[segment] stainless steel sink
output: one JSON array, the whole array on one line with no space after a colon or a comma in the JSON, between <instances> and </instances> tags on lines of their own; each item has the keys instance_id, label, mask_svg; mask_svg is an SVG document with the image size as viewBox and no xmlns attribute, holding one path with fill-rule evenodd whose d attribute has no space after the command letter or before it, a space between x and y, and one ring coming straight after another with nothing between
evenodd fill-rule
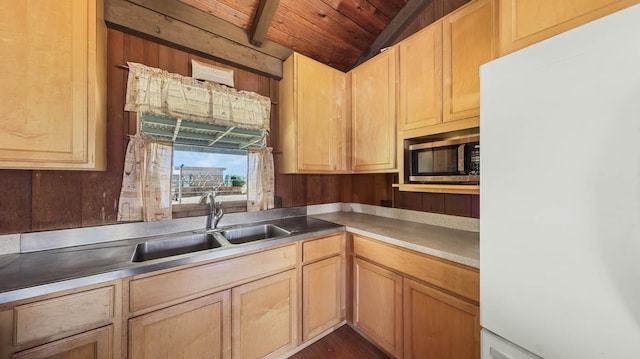
<instances>
[{"instance_id":1,"label":"stainless steel sink","mask_svg":"<svg viewBox=\"0 0 640 359\"><path fill-rule=\"evenodd\" d=\"M217 248L222 246L214 237L211 233L194 233L192 234L179 236L166 239L155 239L140 243L137 245L132 258L132 262L140 262L189 253Z\"/></svg>"},{"instance_id":2,"label":"stainless steel sink","mask_svg":"<svg viewBox=\"0 0 640 359\"><path fill-rule=\"evenodd\" d=\"M265 224L261 225L248 227L243 227L225 230L220 231L220 234L228 240L232 244L241 244L266 239L270 239L285 236L290 234L290 232L277 226L270 224Z\"/></svg>"}]
</instances>

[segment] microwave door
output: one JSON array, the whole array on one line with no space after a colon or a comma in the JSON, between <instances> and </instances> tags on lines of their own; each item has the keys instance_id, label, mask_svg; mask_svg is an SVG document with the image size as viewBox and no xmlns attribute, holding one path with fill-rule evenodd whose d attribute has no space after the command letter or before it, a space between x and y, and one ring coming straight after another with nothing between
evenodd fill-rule
<instances>
[{"instance_id":1,"label":"microwave door","mask_svg":"<svg viewBox=\"0 0 640 359\"><path fill-rule=\"evenodd\" d=\"M433 154L433 169L432 173L439 175L448 175L457 174L458 170L458 155L457 146L451 146L447 147L434 149Z\"/></svg>"},{"instance_id":2,"label":"microwave door","mask_svg":"<svg viewBox=\"0 0 640 359\"><path fill-rule=\"evenodd\" d=\"M434 155L432 150L424 150L417 153L417 174L432 174L434 171Z\"/></svg>"}]
</instances>

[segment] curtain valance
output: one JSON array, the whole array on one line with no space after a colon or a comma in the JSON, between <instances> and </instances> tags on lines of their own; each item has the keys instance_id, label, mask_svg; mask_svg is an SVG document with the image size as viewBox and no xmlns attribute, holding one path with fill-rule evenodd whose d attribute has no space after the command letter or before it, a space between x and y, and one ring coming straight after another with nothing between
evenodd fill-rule
<instances>
[{"instance_id":1,"label":"curtain valance","mask_svg":"<svg viewBox=\"0 0 640 359\"><path fill-rule=\"evenodd\" d=\"M133 62L128 62L129 71L127 89L125 111L149 112L154 114L175 117L199 122L251 129L269 130L271 102L269 98L249 91L238 91L232 88L206 81L202 82L190 77L186 77L160 69Z\"/></svg>"}]
</instances>

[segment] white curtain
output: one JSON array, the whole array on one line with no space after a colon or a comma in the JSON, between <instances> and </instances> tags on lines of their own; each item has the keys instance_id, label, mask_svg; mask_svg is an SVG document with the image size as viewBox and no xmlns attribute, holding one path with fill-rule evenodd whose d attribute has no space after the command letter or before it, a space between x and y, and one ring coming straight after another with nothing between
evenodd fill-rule
<instances>
[{"instance_id":1,"label":"white curtain","mask_svg":"<svg viewBox=\"0 0 640 359\"><path fill-rule=\"evenodd\" d=\"M154 141L141 135L131 136L126 152L122 186L118 208L118 221L158 221L172 218L171 207L171 170L173 147L171 143Z\"/></svg>"},{"instance_id":2,"label":"white curtain","mask_svg":"<svg viewBox=\"0 0 640 359\"><path fill-rule=\"evenodd\" d=\"M248 198L247 205L247 211L254 211L274 208L275 189L274 186L274 170L272 148L267 147L265 148L248 150L248 173L247 194Z\"/></svg>"},{"instance_id":3,"label":"white curtain","mask_svg":"<svg viewBox=\"0 0 640 359\"><path fill-rule=\"evenodd\" d=\"M125 111L145 112L184 119L198 122L211 123L231 127L237 127L251 129L269 130L271 103L270 98L248 91L238 91L232 88L206 81L202 82L190 77L186 77L156 68L146 66L138 63L128 62L129 71L125 107Z\"/></svg>"}]
</instances>

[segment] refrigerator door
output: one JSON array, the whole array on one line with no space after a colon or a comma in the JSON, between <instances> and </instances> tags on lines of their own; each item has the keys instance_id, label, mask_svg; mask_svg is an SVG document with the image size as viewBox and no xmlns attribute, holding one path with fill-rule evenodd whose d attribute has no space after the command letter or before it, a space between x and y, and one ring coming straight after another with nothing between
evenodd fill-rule
<instances>
[{"instance_id":1,"label":"refrigerator door","mask_svg":"<svg viewBox=\"0 0 640 359\"><path fill-rule=\"evenodd\" d=\"M483 329L481 333L481 344L482 348L481 355L481 359L541 359L540 357L533 354L520 347L517 346L501 338L487 330Z\"/></svg>"},{"instance_id":2,"label":"refrigerator door","mask_svg":"<svg viewBox=\"0 0 640 359\"><path fill-rule=\"evenodd\" d=\"M481 67L481 127L482 131L480 217L480 306L482 327L546 359L640 358L640 6L639 4L496 60Z\"/></svg>"}]
</instances>

